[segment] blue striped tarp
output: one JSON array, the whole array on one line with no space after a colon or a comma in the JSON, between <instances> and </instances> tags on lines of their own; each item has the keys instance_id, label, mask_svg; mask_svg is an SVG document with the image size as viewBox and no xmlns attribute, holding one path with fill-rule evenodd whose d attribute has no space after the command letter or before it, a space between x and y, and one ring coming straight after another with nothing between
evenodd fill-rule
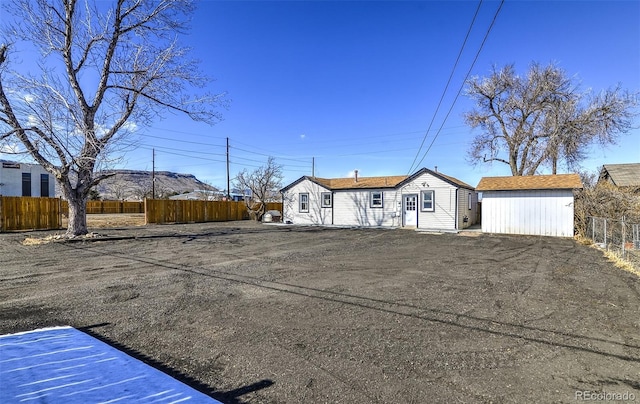
<instances>
[{"instance_id":1,"label":"blue striped tarp","mask_svg":"<svg viewBox=\"0 0 640 404\"><path fill-rule=\"evenodd\" d=\"M219 402L154 368L80 331L70 327L58 327L0 336L0 403L180 403L219 403Z\"/></svg>"}]
</instances>

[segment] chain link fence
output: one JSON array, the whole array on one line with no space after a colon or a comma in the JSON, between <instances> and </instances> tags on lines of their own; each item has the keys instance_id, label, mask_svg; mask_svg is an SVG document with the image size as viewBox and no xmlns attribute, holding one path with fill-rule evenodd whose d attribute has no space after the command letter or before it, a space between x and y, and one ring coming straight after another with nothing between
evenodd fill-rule
<instances>
[{"instance_id":1,"label":"chain link fence","mask_svg":"<svg viewBox=\"0 0 640 404\"><path fill-rule=\"evenodd\" d=\"M632 265L636 269L640 270L640 224L634 223L629 223L624 220L615 220L607 218L595 217L589 217L587 223L587 231L585 236L589 238L599 247L615 254Z\"/></svg>"}]
</instances>

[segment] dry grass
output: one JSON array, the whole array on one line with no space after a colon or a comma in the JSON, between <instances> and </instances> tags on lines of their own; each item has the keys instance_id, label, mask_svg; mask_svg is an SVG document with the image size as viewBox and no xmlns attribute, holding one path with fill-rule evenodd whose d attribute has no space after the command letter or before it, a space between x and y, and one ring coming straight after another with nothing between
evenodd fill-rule
<instances>
[{"instance_id":1,"label":"dry grass","mask_svg":"<svg viewBox=\"0 0 640 404\"><path fill-rule=\"evenodd\" d=\"M87 226L90 228L107 228L126 227L145 226L145 214L91 214L87 216ZM22 245L29 246L46 244L48 243L65 238L65 236L61 234L56 234L43 237L27 237L22 241ZM97 233L91 233L80 237L87 238L91 238L99 236ZM68 224L68 219L63 217L62 227L66 228Z\"/></svg>"},{"instance_id":2,"label":"dry grass","mask_svg":"<svg viewBox=\"0 0 640 404\"><path fill-rule=\"evenodd\" d=\"M22 242L23 245L28 246L47 244L47 243L68 239L68 237L62 234L55 234L40 238L36 237L26 237ZM74 237L70 238L86 239L93 238L102 237L103 235L94 232L89 233L81 236Z\"/></svg>"},{"instance_id":3,"label":"dry grass","mask_svg":"<svg viewBox=\"0 0 640 404\"><path fill-rule=\"evenodd\" d=\"M614 252L606 250L603 250L605 257L617 267L626 271L634 274L640 277L640 270L636 269L630 262L622 258Z\"/></svg>"},{"instance_id":4,"label":"dry grass","mask_svg":"<svg viewBox=\"0 0 640 404\"><path fill-rule=\"evenodd\" d=\"M614 252L609 250L602 249L598 245L594 244L592 240L581 235L576 235L574 238L578 243L583 245L590 246L603 252L603 255L618 268L634 274L640 277L640 270L635 267L632 263L624 259Z\"/></svg>"},{"instance_id":5,"label":"dry grass","mask_svg":"<svg viewBox=\"0 0 640 404\"><path fill-rule=\"evenodd\" d=\"M46 244L52 241L53 239L49 238L51 237L39 238L31 237L27 237L22 241L22 245L29 246Z\"/></svg>"},{"instance_id":6,"label":"dry grass","mask_svg":"<svg viewBox=\"0 0 640 404\"><path fill-rule=\"evenodd\" d=\"M103 228L124 227L145 226L145 217L144 212L140 214L87 214L87 226L90 228ZM68 218L63 218L62 224L65 229L68 224Z\"/></svg>"},{"instance_id":7,"label":"dry grass","mask_svg":"<svg viewBox=\"0 0 640 404\"><path fill-rule=\"evenodd\" d=\"M38 245L47 244L54 241L63 239L64 237L63 235L59 234L53 234L55 235L51 235L44 237L39 238L37 237L27 237L23 240L22 244L26 246Z\"/></svg>"},{"instance_id":8,"label":"dry grass","mask_svg":"<svg viewBox=\"0 0 640 404\"><path fill-rule=\"evenodd\" d=\"M636 275L640 277L640 270L635 267L632 263L624 259L614 252L609 250L602 249L598 245L594 244L592 240L580 235L578 235L573 238L580 244L590 246L603 252L603 255L618 268Z\"/></svg>"},{"instance_id":9,"label":"dry grass","mask_svg":"<svg viewBox=\"0 0 640 404\"><path fill-rule=\"evenodd\" d=\"M593 241L590 239L579 234L575 236L574 237L574 238L579 244L588 246L593 245Z\"/></svg>"}]
</instances>

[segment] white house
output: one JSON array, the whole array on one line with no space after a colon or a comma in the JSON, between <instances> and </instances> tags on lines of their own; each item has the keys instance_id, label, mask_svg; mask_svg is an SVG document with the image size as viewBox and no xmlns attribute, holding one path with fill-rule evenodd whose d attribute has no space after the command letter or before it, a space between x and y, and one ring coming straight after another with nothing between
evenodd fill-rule
<instances>
[{"instance_id":1,"label":"white house","mask_svg":"<svg viewBox=\"0 0 640 404\"><path fill-rule=\"evenodd\" d=\"M0 160L0 195L5 196L21 196L44 197L55 197L55 178L41 166L36 164L31 164Z\"/></svg>"},{"instance_id":2,"label":"white house","mask_svg":"<svg viewBox=\"0 0 640 404\"><path fill-rule=\"evenodd\" d=\"M473 187L457 179L429 169L424 168L409 176L363 177L347 178L338 178L330 179L306 176L300 178L282 189L283 199L283 221L296 224L323 225L394 227L403 227L439 230L456 230L466 228L476 222L477 195Z\"/></svg>"},{"instance_id":3,"label":"white house","mask_svg":"<svg viewBox=\"0 0 640 404\"><path fill-rule=\"evenodd\" d=\"M574 236L574 190L582 188L582 183L578 174L521 176L501 177L483 177L475 189L482 194L481 224L483 232L494 233L570 237Z\"/></svg>"}]
</instances>

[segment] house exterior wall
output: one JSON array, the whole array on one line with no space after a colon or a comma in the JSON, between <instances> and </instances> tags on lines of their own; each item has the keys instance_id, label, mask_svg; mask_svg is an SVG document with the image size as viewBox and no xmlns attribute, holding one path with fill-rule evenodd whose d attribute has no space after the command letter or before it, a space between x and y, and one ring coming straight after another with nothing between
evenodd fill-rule
<instances>
[{"instance_id":1,"label":"house exterior wall","mask_svg":"<svg viewBox=\"0 0 640 404\"><path fill-rule=\"evenodd\" d=\"M461 188L458 191L458 229L463 229L475 224L477 220L478 198L477 193L473 190ZM467 219L465 222L465 216Z\"/></svg>"},{"instance_id":2,"label":"house exterior wall","mask_svg":"<svg viewBox=\"0 0 640 404\"><path fill-rule=\"evenodd\" d=\"M332 191L306 178L286 189L283 194L283 221L289 221L295 224L355 226L362 227L401 227L405 225L404 216L404 195L417 195L417 210L413 212L417 218L416 227L421 229L448 230L462 229L476 223L477 193L473 190L459 187L426 172L407 183L395 188L363 189L337 189ZM433 209L423 209L423 191L433 191ZM383 197L382 207L371 206L371 192L381 192ZM308 212L300 212L300 194L308 194L309 202ZM331 193L332 207L322 207L322 193ZM469 207L469 194L471 194L471 211ZM463 221L466 216L468 221Z\"/></svg>"},{"instance_id":3,"label":"house exterior wall","mask_svg":"<svg viewBox=\"0 0 640 404\"><path fill-rule=\"evenodd\" d=\"M469 226L475 222L475 211L477 208L477 194L475 191L457 187L439 178L435 177L428 173L424 173L409 183L404 185L401 189L402 195L413 194L418 194L418 222L417 227L421 229L428 229L449 230L462 229ZM433 210L423 210L423 191L434 191L434 206ZM468 208L468 193L472 193L472 197L475 201L472 205L473 215L470 215ZM469 222L463 222L464 215L469 216ZM456 207L459 213L456 216Z\"/></svg>"},{"instance_id":4,"label":"house exterior wall","mask_svg":"<svg viewBox=\"0 0 640 404\"><path fill-rule=\"evenodd\" d=\"M394 189L365 189L361 190L347 190L334 192L334 217L333 224L350 226L371 227L395 227L399 226L401 222L400 210L398 207L398 192ZM383 198L382 207L371 207L371 192L382 192Z\"/></svg>"},{"instance_id":5,"label":"house exterior wall","mask_svg":"<svg viewBox=\"0 0 640 404\"><path fill-rule=\"evenodd\" d=\"M488 233L499 233L548 236L570 237L574 236L574 198L572 190L534 190L530 191L483 191L482 212L482 231Z\"/></svg>"},{"instance_id":6,"label":"house exterior wall","mask_svg":"<svg viewBox=\"0 0 640 404\"><path fill-rule=\"evenodd\" d=\"M32 164L8 162L0 162L0 195L7 196L28 196L23 194L23 173L30 173L30 188L32 197L40 197L42 196L55 197L55 178L40 165ZM46 175L48 179L48 194L41 189L41 175Z\"/></svg>"},{"instance_id":7,"label":"house exterior wall","mask_svg":"<svg viewBox=\"0 0 640 404\"><path fill-rule=\"evenodd\" d=\"M327 192L332 192L311 181L305 179L289 189L283 195L283 222L290 221L295 224L320 225L325 225L332 224L335 202L334 200L331 207L322 207L321 202L321 194ZM308 212L300 212L300 194L308 194L309 200L309 207Z\"/></svg>"}]
</instances>

